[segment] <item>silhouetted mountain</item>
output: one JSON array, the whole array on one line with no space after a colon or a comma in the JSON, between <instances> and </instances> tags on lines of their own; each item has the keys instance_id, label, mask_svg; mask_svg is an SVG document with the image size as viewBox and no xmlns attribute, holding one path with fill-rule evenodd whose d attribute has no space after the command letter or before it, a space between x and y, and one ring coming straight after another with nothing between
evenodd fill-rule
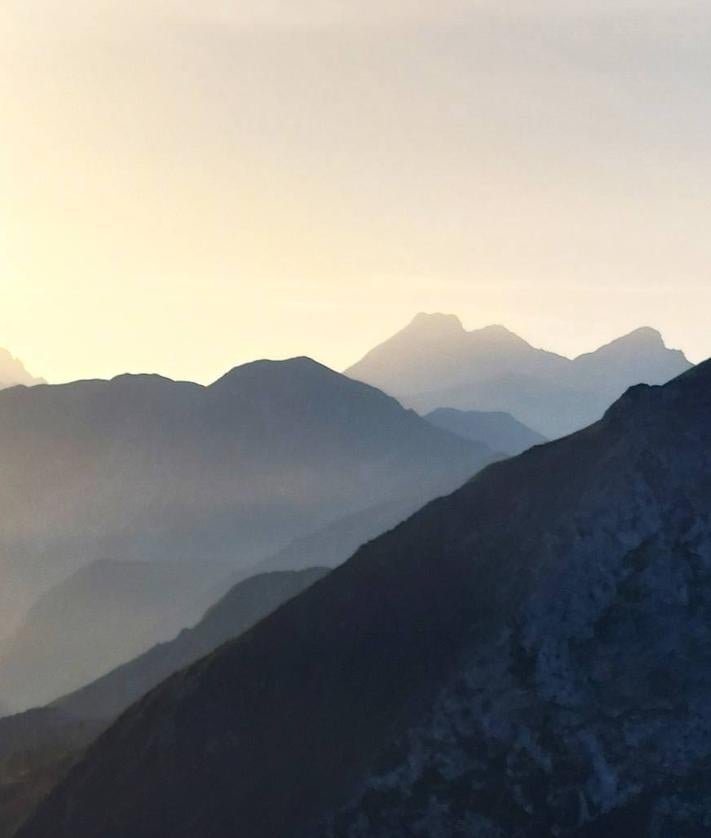
<instances>
[{"instance_id":1,"label":"silhouetted mountain","mask_svg":"<svg viewBox=\"0 0 711 838\"><path fill-rule=\"evenodd\" d=\"M42 705L101 676L200 618L200 595L229 572L224 566L193 562L104 562L91 563L40 597L16 632L0 648L0 698L16 711Z\"/></svg>"},{"instance_id":2,"label":"silhouetted mountain","mask_svg":"<svg viewBox=\"0 0 711 838\"><path fill-rule=\"evenodd\" d=\"M600 418L606 408L630 386L639 383L662 384L691 367L681 351L667 349L659 332L648 328L639 329L593 352L572 360L535 348L502 326L491 326L467 333L456 316L419 314L407 327L374 349L347 371L347 375L372 384L395 396L404 404L425 413L442 406L468 410L508 412L527 425L552 438L574 431Z\"/></svg>"},{"instance_id":3,"label":"silhouetted mountain","mask_svg":"<svg viewBox=\"0 0 711 838\"><path fill-rule=\"evenodd\" d=\"M211 652L230 639L240 635L282 604L307 588L328 573L327 568L311 568L306 570L268 573L256 575L238 583L216 604L209 610L194 628L184 629L174 639L160 644L94 682L54 703L56 708L71 717L85 719L112 719L134 702L169 676Z\"/></svg>"},{"instance_id":4,"label":"silhouetted mountain","mask_svg":"<svg viewBox=\"0 0 711 838\"><path fill-rule=\"evenodd\" d=\"M0 389L20 385L31 386L43 383L42 379L35 378L28 372L20 361L12 356L7 350L0 348Z\"/></svg>"},{"instance_id":5,"label":"silhouetted mountain","mask_svg":"<svg viewBox=\"0 0 711 838\"><path fill-rule=\"evenodd\" d=\"M335 567L347 560L363 544L391 529L420 508L425 502L423 498L417 497L383 503L344 517L318 530L292 542L285 548L257 565L255 569L266 570L280 570L304 567L310 562L327 567Z\"/></svg>"},{"instance_id":6,"label":"silhouetted mountain","mask_svg":"<svg viewBox=\"0 0 711 838\"><path fill-rule=\"evenodd\" d=\"M84 688L56 702L54 706L33 710L0 720L0 838L9 838L17 826L66 772L89 743L125 708L165 678L243 632L327 573L326 569L312 568L296 572L274 572L253 577L238 584L218 603L208 611L194 629L185 630L170 642L162 644Z\"/></svg>"},{"instance_id":7,"label":"silhouetted mountain","mask_svg":"<svg viewBox=\"0 0 711 838\"><path fill-rule=\"evenodd\" d=\"M438 836L477 835L535 838L545 835L696 837L708 829L711 746L711 361L663 387L632 387L596 426L491 466L449 497L434 501L235 641L160 686L132 708L100 738L20 834L24 838L147 838L161 835L253 838Z\"/></svg>"},{"instance_id":8,"label":"silhouetted mountain","mask_svg":"<svg viewBox=\"0 0 711 838\"><path fill-rule=\"evenodd\" d=\"M20 824L65 774L80 755L83 749L100 731L105 725L82 722L67 717L51 709L39 709L8 718L0 718L0 838L11 838Z\"/></svg>"},{"instance_id":9,"label":"silhouetted mountain","mask_svg":"<svg viewBox=\"0 0 711 838\"><path fill-rule=\"evenodd\" d=\"M218 600L235 585L252 575L277 571L301 569L313 565L318 567L333 568L346 561L363 544L391 529L421 507L425 501L420 497L380 504L344 517L303 537L296 539L283 549L246 570L241 569L220 580L207 590L201 599L205 608ZM491 457L492 462L499 458Z\"/></svg>"},{"instance_id":10,"label":"silhouetted mountain","mask_svg":"<svg viewBox=\"0 0 711 838\"><path fill-rule=\"evenodd\" d=\"M65 385L14 388L0 392L0 453L3 465L0 500L4 520L0 533L0 621L16 620L35 596L94 559L225 561L244 569L282 548L292 540L364 508L418 493L423 500L454 488L483 463L491 452L436 429L374 388L353 381L310 360L302 358L281 362L263 361L239 367L209 387L150 376L121 376L111 381L88 381Z\"/></svg>"},{"instance_id":11,"label":"silhouetted mountain","mask_svg":"<svg viewBox=\"0 0 711 838\"><path fill-rule=\"evenodd\" d=\"M546 439L517 420L508 413L500 412L462 411L451 408L438 408L423 417L434 425L468 439L484 443L493 450L508 455L515 455L521 453L534 445L544 443Z\"/></svg>"}]
</instances>

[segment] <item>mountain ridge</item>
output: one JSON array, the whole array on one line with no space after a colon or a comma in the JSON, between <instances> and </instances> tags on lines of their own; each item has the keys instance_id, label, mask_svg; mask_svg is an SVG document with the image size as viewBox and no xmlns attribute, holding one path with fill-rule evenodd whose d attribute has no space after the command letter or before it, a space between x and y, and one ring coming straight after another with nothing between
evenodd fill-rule
<instances>
[{"instance_id":1,"label":"mountain ridge","mask_svg":"<svg viewBox=\"0 0 711 838\"><path fill-rule=\"evenodd\" d=\"M661 824L659 834L691 835L705 798L692 776L710 757L708 640L711 636L711 425L711 361L662 386L632 386L595 426L488 467L448 497L437 499L228 646L156 689L108 731L20 833L21 838L44 838L51 824L55 838L179 836L379 838L400 834L444 836L459 832L523 838L552 834L610 837L608 818L641 801L627 834L648 834L651 821ZM659 787L662 767L670 779Z\"/></svg>"},{"instance_id":2,"label":"mountain ridge","mask_svg":"<svg viewBox=\"0 0 711 838\"><path fill-rule=\"evenodd\" d=\"M202 561L231 564L236 569L250 567L298 538L375 503L417 493L424 500L455 487L491 456L488 450L433 427L393 399L368 385L353 381L308 359L242 365L208 387L150 375L123 375L112 379L0 391L0 448L4 453L4 478L0 495L7 522L0 532L0 566L6 583L0 593L0 633L7 632L38 595L94 559Z\"/></svg>"},{"instance_id":3,"label":"mountain ridge","mask_svg":"<svg viewBox=\"0 0 711 838\"><path fill-rule=\"evenodd\" d=\"M358 362L346 370L347 375L372 383L424 414L438 408L507 412L531 428L549 438L555 438L577 430L600 418L605 409L631 385L641 382L653 384L665 382L692 366L681 351L667 349L660 333L650 327L641 327L594 350L571 358L536 347L500 325L466 331L457 317L421 314L403 329L371 350ZM438 327L443 316L450 325L445 331Z\"/></svg>"},{"instance_id":4,"label":"mountain ridge","mask_svg":"<svg viewBox=\"0 0 711 838\"><path fill-rule=\"evenodd\" d=\"M471 440L483 442L493 450L501 452L505 455L516 455L533 446L547 441L543 435L539 434L518 421L511 414L499 411L461 411L451 408L439 408L424 415L425 419L433 424Z\"/></svg>"},{"instance_id":5,"label":"mountain ridge","mask_svg":"<svg viewBox=\"0 0 711 838\"><path fill-rule=\"evenodd\" d=\"M198 604L202 593L229 573L229 567L201 562L126 562L105 560L89 563L41 596L31 607L19 627L0 648L0 696L5 704L17 711L46 704L73 689L77 688L136 656L159 641L166 640L185 625L191 625L201 616Z\"/></svg>"}]
</instances>

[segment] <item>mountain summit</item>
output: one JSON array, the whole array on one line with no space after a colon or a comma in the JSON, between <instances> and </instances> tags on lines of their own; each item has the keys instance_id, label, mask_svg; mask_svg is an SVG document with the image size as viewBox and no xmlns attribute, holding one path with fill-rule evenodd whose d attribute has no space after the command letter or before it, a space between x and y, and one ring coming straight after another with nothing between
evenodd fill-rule
<instances>
[{"instance_id":1,"label":"mountain summit","mask_svg":"<svg viewBox=\"0 0 711 838\"><path fill-rule=\"evenodd\" d=\"M447 498L436 500L400 526L360 549L354 557L240 638L168 681L129 710L93 747L19 834L23 838L146 838L162 835L209 838L390 838L394 835L613 838L633 835L694 836L707 833L711 781L711 361L664 386L632 387L596 425L490 467Z\"/></svg>"},{"instance_id":2,"label":"mountain summit","mask_svg":"<svg viewBox=\"0 0 711 838\"><path fill-rule=\"evenodd\" d=\"M542 434L554 438L578 429L600 418L606 408L630 386L637 383L662 384L692 366L680 351L667 349L659 332L647 327L636 330L595 351L572 360L534 347L504 327L496 325L467 332L455 316L437 314L419 314L407 327L372 350L345 374L368 382L395 396L402 402L424 413L443 407L466 410L507 412Z\"/></svg>"},{"instance_id":3,"label":"mountain summit","mask_svg":"<svg viewBox=\"0 0 711 838\"><path fill-rule=\"evenodd\" d=\"M27 371L21 361L11 355L6 349L0 348L0 389L19 385L32 386L38 384L43 383L42 379L35 378Z\"/></svg>"}]
</instances>

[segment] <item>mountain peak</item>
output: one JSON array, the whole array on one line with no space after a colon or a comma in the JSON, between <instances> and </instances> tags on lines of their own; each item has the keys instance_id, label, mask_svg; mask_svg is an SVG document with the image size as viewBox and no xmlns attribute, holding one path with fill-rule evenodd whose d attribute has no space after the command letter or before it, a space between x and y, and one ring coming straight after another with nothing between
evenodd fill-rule
<instances>
[{"instance_id":1,"label":"mountain peak","mask_svg":"<svg viewBox=\"0 0 711 838\"><path fill-rule=\"evenodd\" d=\"M432 334L460 334L465 332L464 328L459 318L455 315L436 312L437 313L430 313L420 312L413 319L404 331L415 331L419 333L425 331Z\"/></svg>"},{"instance_id":2,"label":"mountain peak","mask_svg":"<svg viewBox=\"0 0 711 838\"><path fill-rule=\"evenodd\" d=\"M285 380L303 379L304 376L314 377L319 376L323 377L338 376L333 370L307 356L299 356L282 360L262 359L237 366L232 369L216 380L210 387L221 387L228 383L252 381L256 379Z\"/></svg>"},{"instance_id":3,"label":"mountain peak","mask_svg":"<svg viewBox=\"0 0 711 838\"><path fill-rule=\"evenodd\" d=\"M528 342L502 324L492 324L468 333L474 335L494 341L508 343L517 343L529 345Z\"/></svg>"},{"instance_id":4,"label":"mountain peak","mask_svg":"<svg viewBox=\"0 0 711 838\"><path fill-rule=\"evenodd\" d=\"M622 336L612 343L624 343L647 346L654 345L665 347L665 343L660 331L652 327L644 326L633 330L627 334Z\"/></svg>"},{"instance_id":5,"label":"mountain peak","mask_svg":"<svg viewBox=\"0 0 711 838\"><path fill-rule=\"evenodd\" d=\"M684 371L691 365L681 350L668 349L660 332L652 327L646 326L636 329L604 345L592 352L579 356L575 360L574 364L586 364L595 363L604 358L611 360L615 363L642 364L654 367L660 363L664 364L660 380L648 380L648 374L654 370L635 369L635 375L630 378L630 383L637 381L649 383L663 383Z\"/></svg>"},{"instance_id":6,"label":"mountain peak","mask_svg":"<svg viewBox=\"0 0 711 838\"><path fill-rule=\"evenodd\" d=\"M0 347L0 388L20 385L31 386L44 383L43 379L37 378L31 375L24 366L20 360L15 357L7 350Z\"/></svg>"}]
</instances>

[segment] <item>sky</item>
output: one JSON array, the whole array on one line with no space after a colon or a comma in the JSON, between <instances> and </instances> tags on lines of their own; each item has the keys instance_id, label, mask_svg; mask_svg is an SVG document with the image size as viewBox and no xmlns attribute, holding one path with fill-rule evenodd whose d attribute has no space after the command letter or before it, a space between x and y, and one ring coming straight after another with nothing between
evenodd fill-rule
<instances>
[{"instance_id":1,"label":"sky","mask_svg":"<svg viewBox=\"0 0 711 838\"><path fill-rule=\"evenodd\" d=\"M456 312L468 328L502 322L534 344L574 356L644 324L654 326L696 361L711 355L711 152L711 5L671 0L368 0L140 0L4 0L0 6L0 344L22 358L31 371L52 381L147 371L206 382L245 360L306 354L342 369L422 311Z\"/></svg>"}]
</instances>

